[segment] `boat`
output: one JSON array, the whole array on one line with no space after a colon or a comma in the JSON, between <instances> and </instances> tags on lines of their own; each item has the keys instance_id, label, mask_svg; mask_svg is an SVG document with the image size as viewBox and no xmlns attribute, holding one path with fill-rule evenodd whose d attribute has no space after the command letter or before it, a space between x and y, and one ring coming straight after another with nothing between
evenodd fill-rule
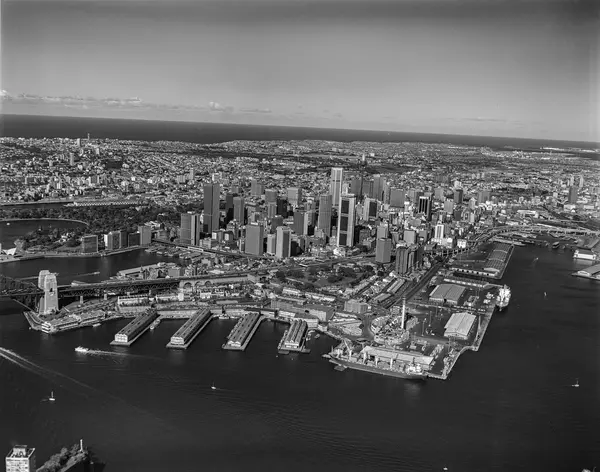
<instances>
[{"instance_id":1,"label":"boat","mask_svg":"<svg viewBox=\"0 0 600 472\"><path fill-rule=\"evenodd\" d=\"M48 401L54 402L57 399L55 399L53 391L52 390L50 397L49 396Z\"/></svg>"},{"instance_id":2,"label":"boat","mask_svg":"<svg viewBox=\"0 0 600 472\"><path fill-rule=\"evenodd\" d=\"M558 249L560 245L560 243L559 242L556 242L552 244L552 249Z\"/></svg>"},{"instance_id":3,"label":"boat","mask_svg":"<svg viewBox=\"0 0 600 472\"><path fill-rule=\"evenodd\" d=\"M579 382L577 378L575 384L572 385L572 387L577 388L579 388L580 384L579 386Z\"/></svg>"},{"instance_id":4,"label":"boat","mask_svg":"<svg viewBox=\"0 0 600 472\"><path fill-rule=\"evenodd\" d=\"M75 351L81 353L88 353L89 351L89 349L85 347L79 346L75 348Z\"/></svg>"},{"instance_id":5,"label":"boat","mask_svg":"<svg viewBox=\"0 0 600 472\"><path fill-rule=\"evenodd\" d=\"M506 285L504 285L499 291L497 299L497 306L501 312L503 310L508 306L511 296L511 289Z\"/></svg>"},{"instance_id":6,"label":"boat","mask_svg":"<svg viewBox=\"0 0 600 472\"><path fill-rule=\"evenodd\" d=\"M213 382L211 386L212 391L213 390L214 390L218 389L215 387L214 382Z\"/></svg>"},{"instance_id":7,"label":"boat","mask_svg":"<svg viewBox=\"0 0 600 472\"><path fill-rule=\"evenodd\" d=\"M97 327L101 326L101 323L96 323L91 326L93 327Z\"/></svg>"},{"instance_id":8,"label":"boat","mask_svg":"<svg viewBox=\"0 0 600 472\"><path fill-rule=\"evenodd\" d=\"M346 350L337 349L333 350L327 357L331 363L336 364L336 370L344 370L347 368L373 373L401 378L409 380L416 380L420 381L426 379L427 373L422 369L421 365L416 363L413 357L412 363L401 363L400 366L394 365L391 358L389 362L381 360L372 365L365 357L359 357L353 358L351 354L352 352L347 342L344 342Z\"/></svg>"}]
</instances>

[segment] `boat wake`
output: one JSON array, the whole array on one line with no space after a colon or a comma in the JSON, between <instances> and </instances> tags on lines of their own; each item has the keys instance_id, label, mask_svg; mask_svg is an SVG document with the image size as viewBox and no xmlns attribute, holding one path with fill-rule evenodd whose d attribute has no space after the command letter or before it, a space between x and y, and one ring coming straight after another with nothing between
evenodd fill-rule
<instances>
[{"instance_id":1,"label":"boat wake","mask_svg":"<svg viewBox=\"0 0 600 472\"><path fill-rule=\"evenodd\" d=\"M125 352L119 352L104 350L90 349L84 354L88 355L92 355L112 357L129 358L137 358L144 359L161 360L157 357L137 354L133 354Z\"/></svg>"}]
</instances>

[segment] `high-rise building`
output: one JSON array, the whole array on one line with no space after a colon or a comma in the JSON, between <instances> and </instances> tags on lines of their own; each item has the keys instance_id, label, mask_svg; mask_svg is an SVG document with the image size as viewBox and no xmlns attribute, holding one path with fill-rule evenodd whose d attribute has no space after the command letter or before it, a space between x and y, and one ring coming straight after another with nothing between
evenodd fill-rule
<instances>
[{"instance_id":1,"label":"high-rise building","mask_svg":"<svg viewBox=\"0 0 600 472\"><path fill-rule=\"evenodd\" d=\"M204 232L210 234L219 229L220 217L220 212L219 208L220 200L220 183L210 183L204 185Z\"/></svg>"},{"instance_id":2,"label":"high-rise building","mask_svg":"<svg viewBox=\"0 0 600 472\"><path fill-rule=\"evenodd\" d=\"M104 239L106 250L113 251L111 250L116 250L120 248L120 232L118 231L112 231L107 234L106 234Z\"/></svg>"},{"instance_id":3,"label":"high-rise building","mask_svg":"<svg viewBox=\"0 0 600 472\"><path fill-rule=\"evenodd\" d=\"M449 214L452 214L454 210L454 201L453 199L447 198L444 203L444 211Z\"/></svg>"},{"instance_id":4,"label":"high-rise building","mask_svg":"<svg viewBox=\"0 0 600 472\"><path fill-rule=\"evenodd\" d=\"M345 247L354 247L354 241L355 215L356 196L352 194L341 195L340 201L338 218L337 239L337 245Z\"/></svg>"},{"instance_id":5,"label":"high-rise building","mask_svg":"<svg viewBox=\"0 0 600 472\"><path fill-rule=\"evenodd\" d=\"M307 234L308 226L308 222L306 216L306 210L297 210L293 216L294 220L293 229L296 234L300 236Z\"/></svg>"},{"instance_id":6,"label":"high-rise building","mask_svg":"<svg viewBox=\"0 0 600 472\"><path fill-rule=\"evenodd\" d=\"M480 204L485 203L490 200L491 194L490 190L482 190L478 192L477 201Z\"/></svg>"},{"instance_id":7,"label":"high-rise building","mask_svg":"<svg viewBox=\"0 0 600 472\"><path fill-rule=\"evenodd\" d=\"M406 200L406 192L402 189L392 188L390 192L390 206L394 207L403 208Z\"/></svg>"},{"instance_id":8,"label":"high-rise building","mask_svg":"<svg viewBox=\"0 0 600 472\"><path fill-rule=\"evenodd\" d=\"M444 224L438 224L435 226L434 239L435 239L439 241L440 240L444 238L445 231L445 227Z\"/></svg>"},{"instance_id":9,"label":"high-rise building","mask_svg":"<svg viewBox=\"0 0 600 472\"><path fill-rule=\"evenodd\" d=\"M260 183L255 179L252 179L251 184L251 196L255 197L259 197L263 195L264 189L264 185Z\"/></svg>"},{"instance_id":10,"label":"high-rise building","mask_svg":"<svg viewBox=\"0 0 600 472\"><path fill-rule=\"evenodd\" d=\"M454 203L457 204L462 204L463 200L463 190L462 188L458 188L454 190Z\"/></svg>"},{"instance_id":11,"label":"high-rise building","mask_svg":"<svg viewBox=\"0 0 600 472\"><path fill-rule=\"evenodd\" d=\"M228 192L225 197L225 224L226 224L234 218L233 213L234 206L233 201L233 200L237 195L233 193Z\"/></svg>"},{"instance_id":12,"label":"high-rise building","mask_svg":"<svg viewBox=\"0 0 600 472\"><path fill-rule=\"evenodd\" d=\"M572 185L569 189L568 199L568 203L571 204L576 204L578 199L578 188Z\"/></svg>"},{"instance_id":13,"label":"high-rise building","mask_svg":"<svg viewBox=\"0 0 600 472\"><path fill-rule=\"evenodd\" d=\"M152 235L150 226L138 226L138 231L140 235L140 245L142 246L146 246L150 244L151 242L151 235Z\"/></svg>"},{"instance_id":14,"label":"high-rise building","mask_svg":"<svg viewBox=\"0 0 600 472\"><path fill-rule=\"evenodd\" d=\"M276 234L268 234L267 237L267 246L266 253L270 255L275 255L276 251L276 241L277 237Z\"/></svg>"},{"instance_id":15,"label":"high-rise building","mask_svg":"<svg viewBox=\"0 0 600 472\"><path fill-rule=\"evenodd\" d=\"M415 264L415 257L417 250L417 246L404 243L400 244L396 247L396 255L395 268L396 272L400 275L404 275L410 272L413 268Z\"/></svg>"},{"instance_id":16,"label":"high-rise building","mask_svg":"<svg viewBox=\"0 0 600 472\"><path fill-rule=\"evenodd\" d=\"M342 192L343 176L343 168L335 167L331 169L330 189L330 193L332 196L332 206L335 208L339 208L340 201L340 197Z\"/></svg>"},{"instance_id":17,"label":"high-rise building","mask_svg":"<svg viewBox=\"0 0 600 472\"><path fill-rule=\"evenodd\" d=\"M579 180L578 186L580 189L583 188L584 184L584 177L582 176L581 177L580 175Z\"/></svg>"},{"instance_id":18,"label":"high-rise building","mask_svg":"<svg viewBox=\"0 0 600 472\"><path fill-rule=\"evenodd\" d=\"M363 211L363 220L369 221L377 218L378 210L378 201L374 198L366 198L364 202Z\"/></svg>"},{"instance_id":19,"label":"high-rise building","mask_svg":"<svg viewBox=\"0 0 600 472\"><path fill-rule=\"evenodd\" d=\"M300 204L302 200L302 193L300 188L296 187L290 187L287 191L288 200L290 204L296 206Z\"/></svg>"},{"instance_id":20,"label":"high-rise building","mask_svg":"<svg viewBox=\"0 0 600 472\"><path fill-rule=\"evenodd\" d=\"M266 204L267 218L270 219L274 218L277 214L277 203L275 202L268 202Z\"/></svg>"},{"instance_id":21,"label":"high-rise building","mask_svg":"<svg viewBox=\"0 0 600 472\"><path fill-rule=\"evenodd\" d=\"M357 195L361 195L362 189L361 191L362 183L362 178L359 176L355 177L351 180L350 188L350 192L353 194Z\"/></svg>"},{"instance_id":22,"label":"high-rise building","mask_svg":"<svg viewBox=\"0 0 600 472\"><path fill-rule=\"evenodd\" d=\"M128 246L128 232L124 230L120 230L122 231L119 231L119 244L120 248L127 248Z\"/></svg>"},{"instance_id":23,"label":"high-rise building","mask_svg":"<svg viewBox=\"0 0 600 472\"><path fill-rule=\"evenodd\" d=\"M35 448L30 448L25 445L15 445L6 457L5 462L6 472L36 472L36 459Z\"/></svg>"},{"instance_id":24,"label":"high-rise building","mask_svg":"<svg viewBox=\"0 0 600 472\"><path fill-rule=\"evenodd\" d=\"M263 255L264 251L264 226L257 224L246 225L245 253L259 256Z\"/></svg>"},{"instance_id":25,"label":"high-rise building","mask_svg":"<svg viewBox=\"0 0 600 472\"><path fill-rule=\"evenodd\" d=\"M265 201L267 204L270 203L277 203L278 191L273 189L266 189L265 192Z\"/></svg>"},{"instance_id":26,"label":"high-rise building","mask_svg":"<svg viewBox=\"0 0 600 472\"><path fill-rule=\"evenodd\" d=\"M192 212L191 212L181 214L180 232L180 237L179 237L181 244L194 245L198 245L199 243L201 230L200 215Z\"/></svg>"},{"instance_id":27,"label":"high-rise building","mask_svg":"<svg viewBox=\"0 0 600 472\"><path fill-rule=\"evenodd\" d=\"M128 246L130 247L139 246L140 244L140 235L139 231L134 233L130 233L128 236Z\"/></svg>"},{"instance_id":28,"label":"high-rise building","mask_svg":"<svg viewBox=\"0 0 600 472\"><path fill-rule=\"evenodd\" d=\"M378 201L382 201L383 199L383 190L384 178L379 174L377 174L373 176L373 180L372 197Z\"/></svg>"},{"instance_id":29,"label":"high-rise building","mask_svg":"<svg viewBox=\"0 0 600 472\"><path fill-rule=\"evenodd\" d=\"M317 227L323 231L326 237L329 238L331 234L332 203L333 198L331 194L327 194L319 196L319 213Z\"/></svg>"},{"instance_id":30,"label":"high-rise building","mask_svg":"<svg viewBox=\"0 0 600 472\"><path fill-rule=\"evenodd\" d=\"M285 259L291 256L291 232L287 227L283 226L279 226L277 229L276 256L279 259Z\"/></svg>"},{"instance_id":31,"label":"high-rise building","mask_svg":"<svg viewBox=\"0 0 600 472\"><path fill-rule=\"evenodd\" d=\"M389 226L386 224L382 224L377 227L377 239L382 239L380 238L387 239L389 236Z\"/></svg>"},{"instance_id":32,"label":"high-rise building","mask_svg":"<svg viewBox=\"0 0 600 472\"><path fill-rule=\"evenodd\" d=\"M423 213L428 221L432 220L431 219L432 207L432 200L430 196L421 196L419 199L418 213Z\"/></svg>"},{"instance_id":33,"label":"high-rise building","mask_svg":"<svg viewBox=\"0 0 600 472\"><path fill-rule=\"evenodd\" d=\"M243 197L238 196L233 198L233 218L241 225L245 225L245 201Z\"/></svg>"},{"instance_id":34,"label":"high-rise building","mask_svg":"<svg viewBox=\"0 0 600 472\"><path fill-rule=\"evenodd\" d=\"M391 259L392 241L389 239L379 238L381 239L377 239L376 248L376 255L375 260L379 263L390 263Z\"/></svg>"},{"instance_id":35,"label":"high-rise building","mask_svg":"<svg viewBox=\"0 0 600 472\"><path fill-rule=\"evenodd\" d=\"M98 252L98 235L85 235L81 237L81 253L94 253Z\"/></svg>"}]
</instances>

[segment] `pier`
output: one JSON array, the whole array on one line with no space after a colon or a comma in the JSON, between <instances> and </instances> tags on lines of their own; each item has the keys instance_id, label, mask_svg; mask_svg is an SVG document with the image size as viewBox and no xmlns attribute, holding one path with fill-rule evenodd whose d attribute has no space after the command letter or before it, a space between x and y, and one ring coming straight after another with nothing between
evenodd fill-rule
<instances>
[{"instance_id":1,"label":"pier","mask_svg":"<svg viewBox=\"0 0 600 472\"><path fill-rule=\"evenodd\" d=\"M117 333L114 339L110 344L120 346L131 346L145 331L149 329L151 324L155 321L158 316L157 311L152 309L137 317L131 322Z\"/></svg>"},{"instance_id":2,"label":"pier","mask_svg":"<svg viewBox=\"0 0 600 472\"><path fill-rule=\"evenodd\" d=\"M195 313L190 319L183 324L171 338L169 343L165 346L168 348L187 349L193 341L209 323L213 316L209 308L202 308Z\"/></svg>"},{"instance_id":3,"label":"pier","mask_svg":"<svg viewBox=\"0 0 600 472\"><path fill-rule=\"evenodd\" d=\"M278 352L281 354L287 354L291 352L310 353L309 349L305 348L306 335L308 330L308 326L305 320L293 320L289 329L286 330L278 346Z\"/></svg>"},{"instance_id":4,"label":"pier","mask_svg":"<svg viewBox=\"0 0 600 472\"><path fill-rule=\"evenodd\" d=\"M223 349L244 351L260 324L260 323L264 318L258 312L253 312L242 317L237 323L228 336L228 341L223 345Z\"/></svg>"}]
</instances>

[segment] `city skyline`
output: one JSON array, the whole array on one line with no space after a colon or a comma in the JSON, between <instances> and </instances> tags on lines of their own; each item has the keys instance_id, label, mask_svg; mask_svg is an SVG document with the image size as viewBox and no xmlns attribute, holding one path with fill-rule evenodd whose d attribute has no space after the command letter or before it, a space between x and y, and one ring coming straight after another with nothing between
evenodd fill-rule
<instances>
[{"instance_id":1,"label":"city skyline","mask_svg":"<svg viewBox=\"0 0 600 472\"><path fill-rule=\"evenodd\" d=\"M485 6L469 1L377 1L365 7L354 1L332 0L316 3L256 0L249 2L120 1L6 1L2 3L2 67L3 113L86 116L362 129L575 140L600 142L598 79L600 72L600 18L594 2L556 0L515 2L504 0Z\"/></svg>"}]
</instances>

